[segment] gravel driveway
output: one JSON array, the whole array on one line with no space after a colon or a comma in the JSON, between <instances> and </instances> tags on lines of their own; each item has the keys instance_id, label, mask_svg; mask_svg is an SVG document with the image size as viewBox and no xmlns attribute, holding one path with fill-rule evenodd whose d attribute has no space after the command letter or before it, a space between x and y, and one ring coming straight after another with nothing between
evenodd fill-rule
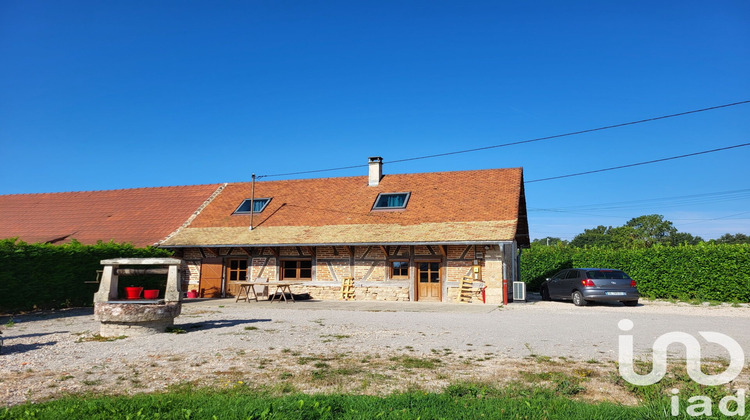
<instances>
[{"instance_id":1,"label":"gravel driveway","mask_svg":"<svg viewBox=\"0 0 750 420\"><path fill-rule=\"evenodd\" d=\"M431 304L391 302L334 302L302 301L294 303L235 302L231 299L186 301L175 326L185 332L126 338L106 342L88 341L99 329L89 308L27 314L14 317L12 326L4 326L5 343L0 358L0 396L7 405L32 401L63 392L133 388L130 392L151 391L216 372L247 372L250 367L264 373L269 365L278 369L293 369L305 355L351 355L359 358L401 354L457 360L473 360L492 360L485 370L535 355L577 361L612 361L617 359L618 322L626 317L636 325L629 333L633 335L637 354L648 355L655 338L667 332L681 331L696 335L698 331L717 331L735 338L750 357L750 309L746 307L699 306L661 302L647 302L634 308L608 303L579 308L567 302L546 302L518 303L503 307L491 305ZM720 347L704 343L702 350L705 357L726 357L727 353ZM7 325L8 316L0 320Z\"/></svg>"}]
</instances>

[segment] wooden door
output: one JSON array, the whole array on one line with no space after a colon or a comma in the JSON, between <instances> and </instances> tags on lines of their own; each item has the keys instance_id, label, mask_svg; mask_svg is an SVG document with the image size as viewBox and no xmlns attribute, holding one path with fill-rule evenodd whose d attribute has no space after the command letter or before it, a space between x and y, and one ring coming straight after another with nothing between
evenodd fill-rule
<instances>
[{"instance_id":1,"label":"wooden door","mask_svg":"<svg viewBox=\"0 0 750 420\"><path fill-rule=\"evenodd\" d=\"M202 260L199 293L199 297L216 298L221 297L222 291L223 258L206 258Z\"/></svg>"},{"instance_id":2,"label":"wooden door","mask_svg":"<svg viewBox=\"0 0 750 420\"><path fill-rule=\"evenodd\" d=\"M417 301L441 301L441 292L442 286L440 264L439 262L417 262Z\"/></svg>"},{"instance_id":3,"label":"wooden door","mask_svg":"<svg viewBox=\"0 0 750 420\"><path fill-rule=\"evenodd\" d=\"M229 297L234 297L238 295L239 291L239 287L235 282L243 282L248 280L247 276L248 274L248 258L233 258L225 260L225 273L226 285L225 294Z\"/></svg>"}]
</instances>

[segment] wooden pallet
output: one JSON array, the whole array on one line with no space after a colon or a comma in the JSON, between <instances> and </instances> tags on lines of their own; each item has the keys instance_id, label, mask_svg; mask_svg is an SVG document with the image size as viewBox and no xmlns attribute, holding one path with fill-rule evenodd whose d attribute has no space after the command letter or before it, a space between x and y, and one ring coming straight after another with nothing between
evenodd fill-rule
<instances>
[{"instance_id":1,"label":"wooden pallet","mask_svg":"<svg viewBox=\"0 0 750 420\"><path fill-rule=\"evenodd\" d=\"M347 277L342 280L341 292L341 296L343 300L347 300L354 299L354 277Z\"/></svg>"},{"instance_id":2,"label":"wooden pallet","mask_svg":"<svg viewBox=\"0 0 750 420\"><path fill-rule=\"evenodd\" d=\"M473 284L474 280L473 278L464 276L460 281L459 286L458 293L456 299L457 302L461 302L470 303L472 299L473 291Z\"/></svg>"}]
</instances>

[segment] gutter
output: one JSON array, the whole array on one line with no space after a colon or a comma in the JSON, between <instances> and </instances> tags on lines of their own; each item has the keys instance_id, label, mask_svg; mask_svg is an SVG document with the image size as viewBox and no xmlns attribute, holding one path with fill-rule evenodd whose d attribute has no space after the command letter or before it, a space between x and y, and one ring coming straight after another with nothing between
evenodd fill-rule
<instances>
[{"instance_id":1,"label":"gutter","mask_svg":"<svg viewBox=\"0 0 750 420\"><path fill-rule=\"evenodd\" d=\"M474 245L503 244L513 244L515 241L505 241L488 240L484 241L473 241L425 242L407 242L403 243L389 242L374 242L352 243L291 243L287 244L283 243L277 244L204 244L182 245L159 245L160 248L172 249L189 248L218 248L241 247L253 247L257 248L264 247L284 247L307 246L384 246L435 245Z\"/></svg>"}]
</instances>

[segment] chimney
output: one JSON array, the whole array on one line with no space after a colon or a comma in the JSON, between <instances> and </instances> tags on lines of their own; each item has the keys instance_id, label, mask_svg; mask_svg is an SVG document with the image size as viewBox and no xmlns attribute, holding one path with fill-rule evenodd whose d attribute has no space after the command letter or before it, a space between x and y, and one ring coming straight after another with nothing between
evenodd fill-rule
<instances>
[{"instance_id":1,"label":"chimney","mask_svg":"<svg viewBox=\"0 0 750 420\"><path fill-rule=\"evenodd\" d=\"M378 186L379 182L382 177L382 157L369 157L369 171L368 186Z\"/></svg>"}]
</instances>

